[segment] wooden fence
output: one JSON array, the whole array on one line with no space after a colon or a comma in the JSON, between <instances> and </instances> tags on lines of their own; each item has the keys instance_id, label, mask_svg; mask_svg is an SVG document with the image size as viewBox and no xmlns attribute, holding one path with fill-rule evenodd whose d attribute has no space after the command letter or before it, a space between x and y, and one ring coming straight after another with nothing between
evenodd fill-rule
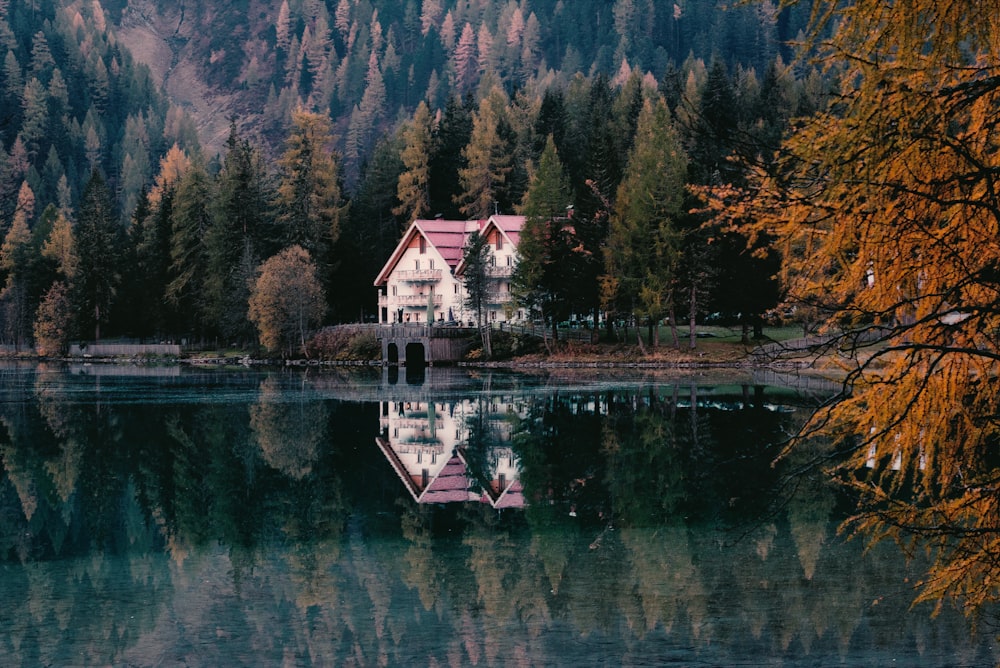
<instances>
[{"instance_id":1,"label":"wooden fence","mask_svg":"<svg viewBox=\"0 0 1000 668\"><path fill-rule=\"evenodd\" d=\"M494 323L494 328L499 331L548 339L552 339L552 331L550 327L532 324L516 324L504 322ZM596 342L599 336L597 330L591 329L571 329L561 328L556 331L558 340L585 343L591 343Z\"/></svg>"}]
</instances>

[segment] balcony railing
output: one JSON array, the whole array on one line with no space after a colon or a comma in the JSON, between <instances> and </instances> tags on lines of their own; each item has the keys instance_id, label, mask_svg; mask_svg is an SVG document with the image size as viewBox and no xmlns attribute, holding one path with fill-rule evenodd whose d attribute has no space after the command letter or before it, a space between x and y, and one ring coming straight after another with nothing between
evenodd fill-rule
<instances>
[{"instance_id":1,"label":"balcony railing","mask_svg":"<svg viewBox=\"0 0 1000 668\"><path fill-rule=\"evenodd\" d=\"M514 267L512 266L491 266L486 266L486 272L487 276L496 278L505 277L509 277L513 275Z\"/></svg>"},{"instance_id":2,"label":"balcony railing","mask_svg":"<svg viewBox=\"0 0 1000 668\"><path fill-rule=\"evenodd\" d=\"M421 270L401 270L396 272L396 275L399 280L406 282L436 282L441 280L442 276L442 269L423 269Z\"/></svg>"},{"instance_id":3,"label":"balcony railing","mask_svg":"<svg viewBox=\"0 0 1000 668\"><path fill-rule=\"evenodd\" d=\"M489 295L488 302L492 304L504 304L513 301L513 295L508 291L501 291L503 292L490 293Z\"/></svg>"},{"instance_id":4,"label":"balcony railing","mask_svg":"<svg viewBox=\"0 0 1000 668\"><path fill-rule=\"evenodd\" d=\"M431 297L427 295L401 295L388 298L387 305L410 306L427 306ZM433 306L441 306L442 302L442 296L436 293L433 297Z\"/></svg>"}]
</instances>

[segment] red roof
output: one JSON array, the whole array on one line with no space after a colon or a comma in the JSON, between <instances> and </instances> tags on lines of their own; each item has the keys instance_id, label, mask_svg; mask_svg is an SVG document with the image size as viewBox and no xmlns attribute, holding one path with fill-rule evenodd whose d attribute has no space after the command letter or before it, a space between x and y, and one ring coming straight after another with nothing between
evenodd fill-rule
<instances>
[{"instance_id":1,"label":"red roof","mask_svg":"<svg viewBox=\"0 0 1000 668\"><path fill-rule=\"evenodd\" d=\"M388 260L374 281L375 286L384 285L401 257L415 236L420 235L426 239L429 245L433 246L453 271L459 266L469 235L476 231L487 233L490 226L496 226L517 248L520 232L525 220L524 216L508 215L495 215L485 220L469 220L421 219L415 220L407 230Z\"/></svg>"}]
</instances>

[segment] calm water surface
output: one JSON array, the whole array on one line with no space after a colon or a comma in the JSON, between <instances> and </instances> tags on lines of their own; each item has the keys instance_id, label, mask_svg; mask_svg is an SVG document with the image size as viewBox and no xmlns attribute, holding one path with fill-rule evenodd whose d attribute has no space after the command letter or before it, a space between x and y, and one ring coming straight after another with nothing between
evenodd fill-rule
<instances>
[{"instance_id":1,"label":"calm water surface","mask_svg":"<svg viewBox=\"0 0 1000 668\"><path fill-rule=\"evenodd\" d=\"M391 377L386 373L203 371L184 368L7 366L0 373L0 665L576 666L580 665L995 666L995 627L984 625L973 635L966 620L950 607L934 618L926 606L910 607L922 564L906 562L894 548L844 541L835 530L851 503L817 477L795 475L816 453L800 452L772 466L778 447L824 395L780 387L758 378L546 376L430 370L423 378Z\"/></svg>"}]
</instances>

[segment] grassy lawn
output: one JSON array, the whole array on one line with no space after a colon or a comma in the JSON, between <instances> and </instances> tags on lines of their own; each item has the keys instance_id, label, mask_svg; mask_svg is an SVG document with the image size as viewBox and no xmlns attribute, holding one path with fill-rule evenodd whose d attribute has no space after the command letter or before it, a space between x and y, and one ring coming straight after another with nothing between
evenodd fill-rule
<instances>
[{"instance_id":1,"label":"grassy lawn","mask_svg":"<svg viewBox=\"0 0 1000 668\"><path fill-rule=\"evenodd\" d=\"M733 344L741 345L741 327L703 325L697 327L698 337L698 348L710 343ZM785 341L802 337L802 327L798 324L778 327L763 327L764 339L758 342L752 342L752 346L775 341ZM666 326L661 326L659 333L660 346L668 346L672 343L670 328ZM687 347L688 337L688 328L684 326L677 329L677 334L682 347ZM636 329L631 327L628 331L628 343L635 344ZM643 337L643 341L648 344L647 329L642 327L640 332Z\"/></svg>"}]
</instances>

